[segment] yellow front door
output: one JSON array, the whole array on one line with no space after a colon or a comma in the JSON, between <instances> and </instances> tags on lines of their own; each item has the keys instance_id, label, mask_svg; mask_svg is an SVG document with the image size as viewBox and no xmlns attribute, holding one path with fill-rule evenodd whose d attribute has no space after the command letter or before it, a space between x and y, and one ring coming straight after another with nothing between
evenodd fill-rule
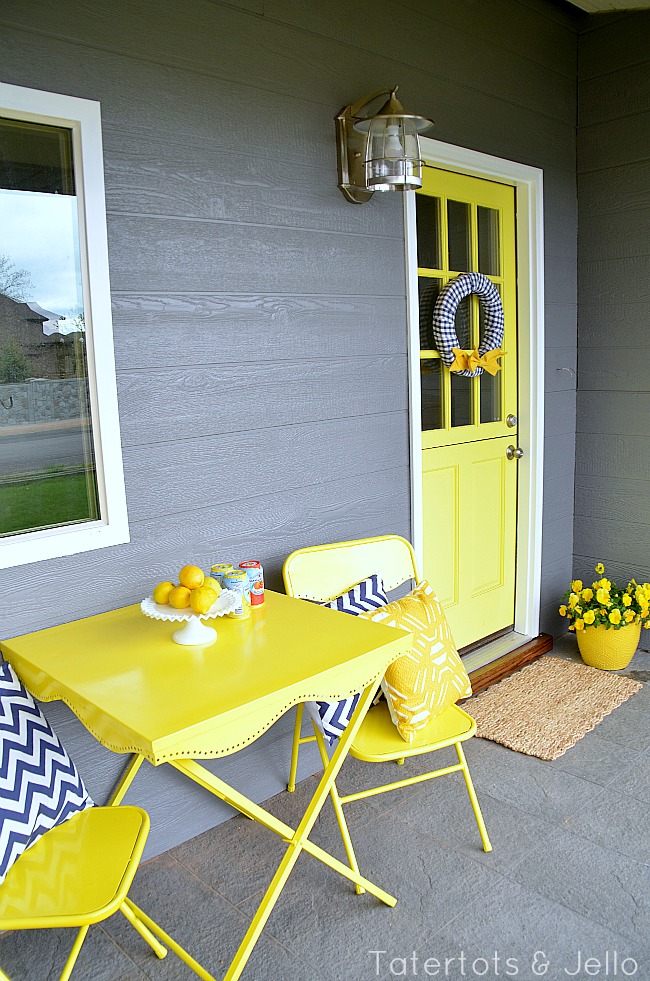
<instances>
[{"instance_id":1,"label":"yellow front door","mask_svg":"<svg viewBox=\"0 0 650 981\"><path fill-rule=\"evenodd\" d=\"M420 366L422 411L424 574L436 589L447 614L457 646L464 647L514 625L517 498L517 364L515 217L515 191L511 186L426 167L421 190L416 195L420 324ZM472 379L448 371L434 345L431 324L436 297L447 283L463 272L483 272L500 293L505 315L502 368L494 377L486 372ZM483 313L478 298L472 295L460 302L456 315L456 330L461 349L478 348L482 330Z\"/></svg>"}]
</instances>

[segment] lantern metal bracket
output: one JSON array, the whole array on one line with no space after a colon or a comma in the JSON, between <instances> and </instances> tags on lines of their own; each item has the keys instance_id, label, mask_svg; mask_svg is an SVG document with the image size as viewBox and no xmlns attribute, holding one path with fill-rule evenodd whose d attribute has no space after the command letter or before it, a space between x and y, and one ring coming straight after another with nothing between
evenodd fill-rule
<instances>
[{"instance_id":1,"label":"lantern metal bracket","mask_svg":"<svg viewBox=\"0 0 650 981\"><path fill-rule=\"evenodd\" d=\"M365 187L365 151L367 140L367 135L354 129L355 122L364 117L360 116L361 111L379 97L392 94L393 89L379 89L370 95L350 105L343 107L335 118L337 134L339 186L347 201L360 204L369 201L375 192Z\"/></svg>"}]
</instances>

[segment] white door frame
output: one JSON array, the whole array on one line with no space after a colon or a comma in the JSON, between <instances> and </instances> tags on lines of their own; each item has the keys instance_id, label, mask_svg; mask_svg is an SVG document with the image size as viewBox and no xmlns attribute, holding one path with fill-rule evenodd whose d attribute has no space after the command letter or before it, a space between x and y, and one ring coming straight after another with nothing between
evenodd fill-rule
<instances>
[{"instance_id":1,"label":"white door frame","mask_svg":"<svg viewBox=\"0 0 650 981\"><path fill-rule=\"evenodd\" d=\"M421 154L427 165L513 185L516 194L519 407L518 441L525 454L518 464L518 500L515 619L514 630L525 637L536 637L539 632L541 569L544 413L544 251L543 228L543 172L539 169L461 147L421 137ZM406 251L411 481L411 509L413 542L421 567L423 554L422 454L419 317L415 191L404 195Z\"/></svg>"}]
</instances>

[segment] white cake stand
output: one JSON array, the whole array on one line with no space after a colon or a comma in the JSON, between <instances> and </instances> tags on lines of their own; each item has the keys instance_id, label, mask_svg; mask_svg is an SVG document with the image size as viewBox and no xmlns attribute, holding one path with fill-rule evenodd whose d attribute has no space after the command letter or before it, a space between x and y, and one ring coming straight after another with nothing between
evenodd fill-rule
<instances>
[{"instance_id":1,"label":"white cake stand","mask_svg":"<svg viewBox=\"0 0 650 981\"><path fill-rule=\"evenodd\" d=\"M189 609L183 610L176 609L167 604L157 604L151 596L141 601L141 610L149 618L173 622L183 622L184 626L174 632L171 637L175 643L185 646L206 646L215 642L217 638L217 631L201 621L226 615L234 610L238 606L239 596L230 590L223 590L208 612L201 614L195 613Z\"/></svg>"}]
</instances>

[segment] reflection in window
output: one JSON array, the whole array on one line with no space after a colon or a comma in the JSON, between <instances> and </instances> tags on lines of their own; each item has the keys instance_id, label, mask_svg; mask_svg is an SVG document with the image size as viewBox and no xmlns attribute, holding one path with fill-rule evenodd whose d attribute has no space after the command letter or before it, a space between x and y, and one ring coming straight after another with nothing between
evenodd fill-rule
<instances>
[{"instance_id":1,"label":"reflection in window","mask_svg":"<svg viewBox=\"0 0 650 981\"><path fill-rule=\"evenodd\" d=\"M448 257L449 269L458 272L470 272L471 238L471 210L469 204L449 199L447 203L448 221Z\"/></svg>"},{"instance_id":2,"label":"reflection in window","mask_svg":"<svg viewBox=\"0 0 650 981\"><path fill-rule=\"evenodd\" d=\"M97 482L92 444L77 202L70 129L0 118L0 537L97 519L99 512Z\"/></svg>"},{"instance_id":3,"label":"reflection in window","mask_svg":"<svg viewBox=\"0 0 650 981\"><path fill-rule=\"evenodd\" d=\"M452 427L466 426L472 424L472 388L473 378L451 373L451 423Z\"/></svg>"},{"instance_id":4,"label":"reflection in window","mask_svg":"<svg viewBox=\"0 0 650 981\"><path fill-rule=\"evenodd\" d=\"M440 198L417 194L416 200L417 239L418 255L418 267L429 269L438 269L442 268L441 259L441 250L440 243L441 239Z\"/></svg>"},{"instance_id":5,"label":"reflection in window","mask_svg":"<svg viewBox=\"0 0 650 981\"><path fill-rule=\"evenodd\" d=\"M419 297L419 312L420 344L421 350L435 350L437 346L434 342L432 326L433 312L437 298L442 288L442 280L426 277L419 277L418 283Z\"/></svg>"},{"instance_id":6,"label":"reflection in window","mask_svg":"<svg viewBox=\"0 0 650 981\"><path fill-rule=\"evenodd\" d=\"M459 347L464 350L474 347L472 324L472 299L470 295L462 298L456 309L455 318L455 328L459 343Z\"/></svg>"},{"instance_id":7,"label":"reflection in window","mask_svg":"<svg viewBox=\"0 0 650 981\"><path fill-rule=\"evenodd\" d=\"M442 362L438 359L425 359L420 362L421 385L422 430L426 431L442 428Z\"/></svg>"},{"instance_id":8,"label":"reflection in window","mask_svg":"<svg viewBox=\"0 0 650 981\"><path fill-rule=\"evenodd\" d=\"M499 276L500 272L499 225L499 211L487 207L477 206L478 253L478 266L479 272L489 275Z\"/></svg>"}]
</instances>

